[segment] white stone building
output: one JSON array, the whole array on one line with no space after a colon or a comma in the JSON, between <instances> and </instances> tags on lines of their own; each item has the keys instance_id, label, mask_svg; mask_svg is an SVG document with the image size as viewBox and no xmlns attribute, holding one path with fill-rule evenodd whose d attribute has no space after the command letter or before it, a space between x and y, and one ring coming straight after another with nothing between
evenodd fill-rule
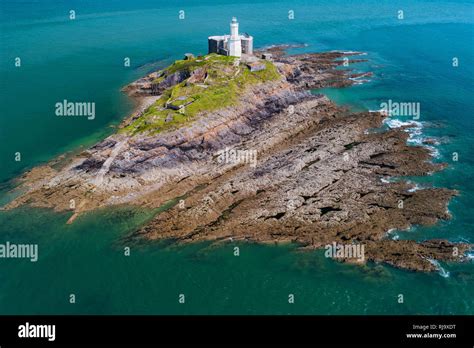
<instances>
[{"instance_id":1,"label":"white stone building","mask_svg":"<svg viewBox=\"0 0 474 348\"><path fill-rule=\"evenodd\" d=\"M246 33L242 34L239 34L239 25L236 18L233 16L230 26L231 35L213 36L208 37L208 53L215 53L230 56L240 57L244 54L253 54L253 37Z\"/></svg>"}]
</instances>

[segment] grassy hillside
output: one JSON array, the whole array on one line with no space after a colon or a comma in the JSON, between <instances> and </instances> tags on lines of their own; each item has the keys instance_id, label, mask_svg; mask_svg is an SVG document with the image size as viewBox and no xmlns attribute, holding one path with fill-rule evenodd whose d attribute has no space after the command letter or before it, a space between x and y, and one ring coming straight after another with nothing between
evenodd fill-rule
<instances>
[{"instance_id":1,"label":"grassy hillside","mask_svg":"<svg viewBox=\"0 0 474 348\"><path fill-rule=\"evenodd\" d=\"M159 84L172 74L183 72L190 75L186 80L165 90L157 101L145 111L143 115L120 131L132 134L147 132L154 134L177 127L192 121L200 112L214 110L233 105L239 101L239 95L250 85L278 79L281 77L272 62L262 61L265 66L264 70L253 72L243 63L238 64L237 58L212 54L203 57L177 61L162 71L153 82Z\"/></svg>"}]
</instances>

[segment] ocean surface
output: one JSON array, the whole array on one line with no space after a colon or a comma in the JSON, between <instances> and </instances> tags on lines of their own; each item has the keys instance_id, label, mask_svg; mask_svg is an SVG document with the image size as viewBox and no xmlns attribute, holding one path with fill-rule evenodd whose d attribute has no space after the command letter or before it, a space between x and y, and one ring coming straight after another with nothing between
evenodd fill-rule
<instances>
[{"instance_id":1,"label":"ocean surface","mask_svg":"<svg viewBox=\"0 0 474 348\"><path fill-rule=\"evenodd\" d=\"M207 53L207 35L228 33L230 17L237 16L241 30L253 34L256 48L277 44L304 44L296 53L338 50L366 52L367 63L349 66L357 71L374 71L369 82L348 88L323 90L330 98L355 110L380 110L380 103L388 100L420 103L421 117L411 131L411 143L417 144L427 137L437 136L442 142L433 147L434 160L449 163L447 170L421 178L408 178L422 187L431 185L456 189L461 193L448 204L454 219L429 227L414 227L407 231L392 231L387 238L412 239L443 238L474 243L474 121L473 85L474 81L474 5L472 1L293 0L289 1L236 0L232 1L90 0L1 0L0 8L0 204L11 200L12 179L31 167L44 163L67 151L80 151L115 131L114 127L133 110L133 103L119 90L126 84L191 52L197 54ZM65 225L71 214L24 207L13 211L0 212L0 243L38 243L40 256L37 262L22 259L0 259L0 314L414 314L474 314L474 261L461 264L441 263L439 272L424 274L395 269L389 266L372 264L362 267L340 264L324 258L323 252L299 252L295 246L270 246L240 244L240 257L233 256L234 243L218 247L205 244L179 246L164 242L127 245L122 238L151 218L156 212L122 207L97 211L80 217L71 225ZM96 117L56 117L54 104L62 100L96 102ZM390 119L386 124L395 126L412 119L404 116ZM295 294L295 304L288 304L288 294ZM125 246L131 246L130 256L123 255ZM179 294L185 294L185 304L178 303ZM73 305L69 301L71 293L77 298ZM69 19L71 9L75 11L76 19ZM21 58L21 67L15 67L16 58ZM289 11L294 11L294 20L288 19ZM131 67L123 66L128 56ZM452 66L455 56L459 62L457 67ZM404 303L398 303L399 294L403 295ZM181 9L185 18L179 19Z\"/></svg>"}]
</instances>

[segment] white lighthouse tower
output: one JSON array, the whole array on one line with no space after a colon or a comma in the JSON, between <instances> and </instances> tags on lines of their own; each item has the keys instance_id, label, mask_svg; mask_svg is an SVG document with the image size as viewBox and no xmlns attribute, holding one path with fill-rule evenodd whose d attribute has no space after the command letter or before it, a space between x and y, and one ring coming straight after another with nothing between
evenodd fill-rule
<instances>
[{"instance_id":1,"label":"white lighthouse tower","mask_svg":"<svg viewBox=\"0 0 474 348\"><path fill-rule=\"evenodd\" d=\"M237 21L236 17L233 17L231 22L230 24L231 34L230 36L228 48L229 52L229 56L241 57L242 54L241 39L239 35L238 28L239 25Z\"/></svg>"}]
</instances>

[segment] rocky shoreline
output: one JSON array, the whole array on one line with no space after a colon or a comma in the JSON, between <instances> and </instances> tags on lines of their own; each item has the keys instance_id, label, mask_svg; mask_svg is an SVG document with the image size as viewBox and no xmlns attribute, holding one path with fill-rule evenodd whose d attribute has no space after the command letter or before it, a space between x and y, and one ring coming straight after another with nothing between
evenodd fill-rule
<instances>
[{"instance_id":1,"label":"rocky shoreline","mask_svg":"<svg viewBox=\"0 0 474 348\"><path fill-rule=\"evenodd\" d=\"M326 87L346 87L356 83L355 79L369 75L335 68L345 61L351 64L363 60L354 58L358 53L331 52L311 54L287 55L282 47L275 47L265 51L272 54L272 63L278 70L280 78L248 86L235 104L198 114L192 121L179 128L172 128L158 134L117 132L59 167L46 166L33 169L22 177L24 193L4 208L11 209L24 204L73 212L70 223L81 213L102 207L119 204L130 204L153 208L169 204L170 208L157 215L138 231L133 232L128 238L173 239L178 242L242 240L261 243L290 242L298 243L304 249L318 249L335 242L342 244L364 244L366 261L384 262L397 267L420 271L436 271L436 261L462 261L471 245L440 240L417 242L408 240L396 241L387 238L387 230L406 229L413 225L431 225L450 218L446 205L457 191L439 188L414 190L414 185L402 180L388 180L396 177L425 175L443 169L446 165L431 163L429 150L423 147L406 145L408 134L401 128L381 131L385 115L377 112L354 113L333 103L326 96L312 94L308 90ZM147 102L122 124L121 128L126 129L140 118L162 93L179 83L206 84L206 71L201 68L189 72L153 73L127 86L124 91ZM231 161L222 160L223 153L230 154ZM255 162L249 161L250 155L254 156ZM341 261L353 262L349 257Z\"/></svg>"}]
</instances>

